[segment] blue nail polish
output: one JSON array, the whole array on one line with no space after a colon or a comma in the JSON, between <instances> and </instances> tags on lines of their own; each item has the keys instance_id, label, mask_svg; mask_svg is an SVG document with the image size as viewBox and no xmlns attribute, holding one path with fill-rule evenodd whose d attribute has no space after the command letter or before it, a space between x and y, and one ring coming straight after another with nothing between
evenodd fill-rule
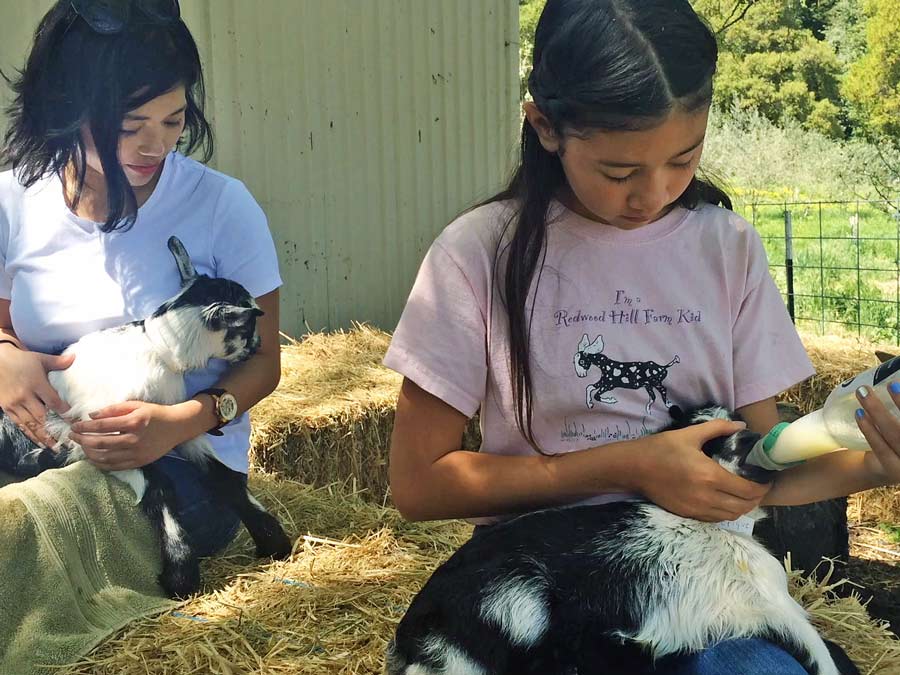
<instances>
[{"instance_id":1,"label":"blue nail polish","mask_svg":"<svg viewBox=\"0 0 900 675\"><path fill-rule=\"evenodd\" d=\"M900 395L900 382L894 382L890 384L889 388L891 392L892 393L896 395Z\"/></svg>"},{"instance_id":2,"label":"blue nail polish","mask_svg":"<svg viewBox=\"0 0 900 675\"><path fill-rule=\"evenodd\" d=\"M856 413L856 417L859 419L863 419L865 415L865 411L862 409L857 409Z\"/></svg>"}]
</instances>

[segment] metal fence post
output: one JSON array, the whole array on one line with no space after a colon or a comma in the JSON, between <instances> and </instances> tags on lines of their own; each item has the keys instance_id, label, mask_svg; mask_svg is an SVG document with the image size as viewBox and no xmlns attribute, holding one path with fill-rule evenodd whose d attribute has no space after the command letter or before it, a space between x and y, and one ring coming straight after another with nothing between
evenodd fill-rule
<instances>
[{"instance_id":1,"label":"metal fence post","mask_svg":"<svg viewBox=\"0 0 900 675\"><path fill-rule=\"evenodd\" d=\"M788 307L789 314L792 322L796 323L795 310L794 285L793 251L792 214L785 204L784 216L785 228L785 259Z\"/></svg>"}]
</instances>

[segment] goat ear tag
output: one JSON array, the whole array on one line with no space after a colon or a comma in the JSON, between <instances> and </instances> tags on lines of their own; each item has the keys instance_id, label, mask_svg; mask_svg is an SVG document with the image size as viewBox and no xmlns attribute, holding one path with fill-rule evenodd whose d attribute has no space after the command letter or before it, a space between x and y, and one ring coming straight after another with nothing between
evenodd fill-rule
<instances>
[{"instance_id":1,"label":"goat ear tag","mask_svg":"<svg viewBox=\"0 0 900 675\"><path fill-rule=\"evenodd\" d=\"M755 522L754 519L747 516L743 516L733 521L722 521L716 524L719 528L747 536L751 536L753 532Z\"/></svg>"}]
</instances>

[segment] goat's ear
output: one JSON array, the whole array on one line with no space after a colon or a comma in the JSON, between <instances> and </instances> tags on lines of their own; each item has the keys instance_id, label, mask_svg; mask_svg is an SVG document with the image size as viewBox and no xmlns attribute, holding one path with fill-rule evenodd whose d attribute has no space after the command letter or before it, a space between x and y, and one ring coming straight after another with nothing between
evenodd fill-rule
<instances>
[{"instance_id":1,"label":"goat's ear","mask_svg":"<svg viewBox=\"0 0 900 675\"><path fill-rule=\"evenodd\" d=\"M232 305L218 304L206 309L205 316L208 327L213 330L219 330L241 326L247 323L250 319L263 315L263 311L257 307L240 307Z\"/></svg>"},{"instance_id":2,"label":"goat's ear","mask_svg":"<svg viewBox=\"0 0 900 675\"><path fill-rule=\"evenodd\" d=\"M186 286L197 277L196 271L185 248L181 242L177 237L173 236L168 239L168 247L173 255L181 277L182 282L182 286Z\"/></svg>"},{"instance_id":3,"label":"goat's ear","mask_svg":"<svg viewBox=\"0 0 900 675\"><path fill-rule=\"evenodd\" d=\"M896 356L896 355L881 351L876 351L875 354L881 363L888 361Z\"/></svg>"}]
</instances>

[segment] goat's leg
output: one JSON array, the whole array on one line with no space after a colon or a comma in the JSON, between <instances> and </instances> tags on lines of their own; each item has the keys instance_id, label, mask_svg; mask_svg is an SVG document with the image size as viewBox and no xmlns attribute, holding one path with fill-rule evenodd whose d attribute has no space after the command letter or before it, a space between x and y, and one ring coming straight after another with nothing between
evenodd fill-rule
<instances>
[{"instance_id":1,"label":"goat's leg","mask_svg":"<svg viewBox=\"0 0 900 675\"><path fill-rule=\"evenodd\" d=\"M594 394L599 388L595 385L589 385L586 389L586 406L591 410L594 406L594 402L593 398Z\"/></svg>"},{"instance_id":2,"label":"goat's leg","mask_svg":"<svg viewBox=\"0 0 900 675\"><path fill-rule=\"evenodd\" d=\"M66 465L67 454L63 452L58 453L48 448L36 447L20 457L13 473L18 476L25 477L32 477L38 475L44 471L50 469L60 468Z\"/></svg>"},{"instance_id":3,"label":"goat's leg","mask_svg":"<svg viewBox=\"0 0 900 675\"><path fill-rule=\"evenodd\" d=\"M615 404L619 401L613 396L602 396L610 390L601 386L602 380L593 385L586 387L586 400L588 408L593 408L595 401L610 405Z\"/></svg>"},{"instance_id":4,"label":"goat's leg","mask_svg":"<svg viewBox=\"0 0 900 675\"><path fill-rule=\"evenodd\" d=\"M810 675L860 675L858 671L845 655L845 663L842 668L838 667L827 645L809 621L804 610L798 605L788 612L793 615L790 622L779 626L771 627L769 634L761 636L785 650L805 667Z\"/></svg>"},{"instance_id":5,"label":"goat's leg","mask_svg":"<svg viewBox=\"0 0 900 675\"><path fill-rule=\"evenodd\" d=\"M826 646L841 675L860 675L859 669L850 659L844 650L840 646L833 642L828 640L824 640Z\"/></svg>"},{"instance_id":6,"label":"goat's leg","mask_svg":"<svg viewBox=\"0 0 900 675\"><path fill-rule=\"evenodd\" d=\"M168 595L175 598L185 598L196 592L200 586L200 572L199 561L187 533L177 520L174 488L168 476L152 464L141 468L147 484L141 503L142 507L158 534L162 561L162 570L158 578L159 582Z\"/></svg>"},{"instance_id":7,"label":"goat's leg","mask_svg":"<svg viewBox=\"0 0 900 675\"><path fill-rule=\"evenodd\" d=\"M659 393L661 397L663 402L667 409L671 408L671 404L668 399L666 387L661 384L656 384L655 386Z\"/></svg>"},{"instance_id":8,"label":"goat's leg","mask_svg":"<svg viewBox=\"0 0 900 675\"><path fill-rule=\"evenodd\" d=\"M656 399L656 395L653 388L653 385L646 385L644 390L648 393L649 399L646 408L647 413L650 414L652 405Z\"/></svg>"},{"instance_id":9,"label":"goat's leg","mask_svg":"<svg viewBox=\"0 0 900 675\"><path fill-rule=\"evenodd\" d=\"M242 474L229 468L216 459L209 457L205 468L214 494L235 511L250 534L257 547L257 556L262 557L271 557L277 559L283 559L289 556L293 547L291 541L276 518L266 510L250 493L244 482Z\"/></svg>"},{"instance_id":10,"label":"goat's leg","mask_svg":"<svg viewBox=\"0 0 900 675\"><path fill-rule=\"evenodd\" d=\"M45 448L37 447L0 408L0 470L7 472L20 477L29 477L39 474L43 469L41 465L43 451L53 453Z\"/></svg>"}]
</instances>

